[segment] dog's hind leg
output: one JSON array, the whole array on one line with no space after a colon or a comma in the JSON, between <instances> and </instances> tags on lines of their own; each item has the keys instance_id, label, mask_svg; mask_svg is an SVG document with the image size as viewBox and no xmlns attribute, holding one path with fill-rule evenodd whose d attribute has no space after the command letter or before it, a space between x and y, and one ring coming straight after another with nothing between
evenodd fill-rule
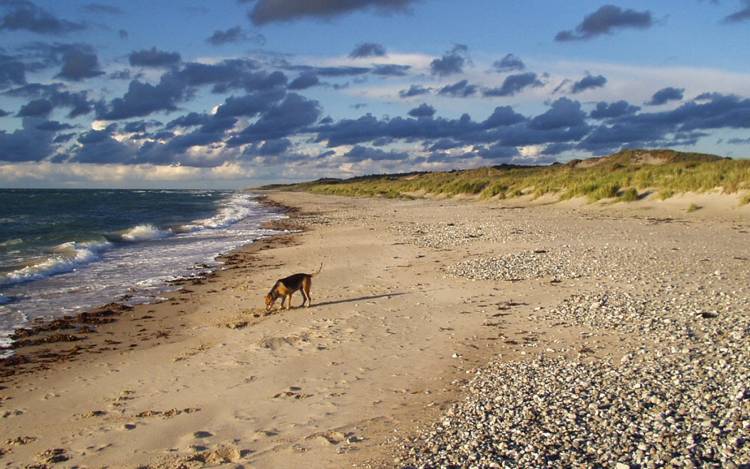
<instances>
[{"instance_id":1,"label":"dog's hind leg","mask_svg":"<svg viewBox=\"0 0 750 469\"><path fill-rule=\"evenodd\" d=\"M303 299L302 305L301 303L300 307L306 306L305 305L308 300L308 297L303 286L302 290L301 288L300 291L302 295Z\"/></svg>"},{"instance_id":2,"label":"dog's hind leg","mask_svg":"<svg viewBox=\"0 0 750 469\"><path fill-rule=\"evenodd\" d=\"M311 280L307 279L303 284L303 289L302 287L303 294L306 298L307 302L307 307L311 307L311 298L310 294Z\"/></svg>"}]
</instances>

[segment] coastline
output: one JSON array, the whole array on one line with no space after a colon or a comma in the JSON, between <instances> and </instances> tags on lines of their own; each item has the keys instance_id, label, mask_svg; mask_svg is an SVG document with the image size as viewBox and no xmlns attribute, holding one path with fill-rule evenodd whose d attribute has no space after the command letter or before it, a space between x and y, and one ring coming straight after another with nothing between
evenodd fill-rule
<instances>
[{"instance_id":1,"label":"coastline","mask_svg":"<svg viewBox=\"0 0 750 469\"><path fill-rule=\"evenodd\" d=\"M466 396L471 382L490 362L526 363L542 355L561 360L620 361L631 349L648 344L646 338L632 332L602 328L545 317L573 294L624 285L634 293L647 290L650 273L688 263L683 273L702 283L719 269L728 285L737 287L748 266L732 256L747 242L748 221L724 220L709 228L701 221L668 218L656 209L634 215L564 206L530 206L454 201L353 199L297 193L270 193L269 198L296 209L289 222L301 231L251 244L227 256L227 268L195 285L189 282L165 302L122 312L120 321L99 326L97 349L33 374L14 376L0 390L0 411L9 439L1 448L5 464L46 463L59 456L76 465L116 465L126 459L132 467L200 467L234 462L262 467L391 467L405 464L401 447ZM326 265L312 285L313 308L265 313L261 298L273 280L295 271L316 268L321 259ZM534 263L519 255L510 267L512 280L473 279L451 273L469 259L527 253ZM701 246L711 229L713 246ZM577 262L584 260L594 267L584 270ZM622 264L615 272L607 259ZM637 264L640 277L631 274Z\"/></svg>"},{"instance_id":2,"label":"coastline","mask_svg":"<svg viewBox=\"0 0 750 469\"><path fill-rule=\"evenodd\" d=\"M237 263L238 258L258 250L273 248L273 239L279 236L288 236L290 231L299 230L298 226L294 225L291 217L296 210L268 199L266 195L259 195L257 200L261 204L288 217L283 219L273 219L262 223L261 228L277 231L277 234L257 239L246 244L216 256L217 265L211 270L193 276L179 278L165 283L165 288L153 302L142 303L131 305L121 301L114 301L90 308L77 314L50 318L38 319L26 326L16 328L9 337L13 341L10 346L4 349L13 352L8 357L0 357L0 386L4 386L2 381L15 375L33 373L40 369L46 369L53 363L69 361L88 351L99 353L114 349L105 346L96 338L101 338L102 326L116 323L125 313L129 313L126 323L132 320L138 312L133 310L146 308L150 310L152 306L162 303L179 301L176 295L194 292L185 287L203 285L224 269ZM120 335L119 327L104 331L107 335ZM105 339L105 345L109 345L118 340L111 338Z\"/></svg>"}]
</instances>

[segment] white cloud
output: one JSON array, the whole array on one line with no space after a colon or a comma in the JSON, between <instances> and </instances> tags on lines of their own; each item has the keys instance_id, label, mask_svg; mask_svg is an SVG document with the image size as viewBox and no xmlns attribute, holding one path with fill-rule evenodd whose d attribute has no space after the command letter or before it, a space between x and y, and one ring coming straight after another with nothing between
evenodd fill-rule
<instances>
[{"instance_id":1,"label":"white cloud","mask_svg":"<svg viewBox=\"0 0 750 469\"><path fill-rule=\"evenodd\" d=\"M91 129L95 131L101 131L105 129L110 123L109 121L99 120L95 120L91 122Z\"/></svg>"},{"instance_id":2,"label":"white cloud","mask_svg":"<svg viewBox=\"0 0 750 469\"><path fill-rule=\"evenodd\" d=\"M380 57L376 56L371 57L353 58L346 56L324 57L305 57L301 58L302 63L318 66L367 66L373 64L381 65L386 64L407 65L411 67L412 72L422 72L429 71L431 62L435 57L426 54L414 53L389 52L388 55Z\"/></svg>"},{"instance_id":3,"label":"white cloud","mask_svg":"<svg viewBox=\"0 0 750 469\"><path fill-rule=\"evenodd\" d=\"M595 75L602 74L608 79L606 86L580 94L581 98L607 101L626 100L638 105L650 99L655 91L670 86L685 89L685 98L689 99L705 92L716 92L746 96L750 95L750 74L703 67L671 66L654 67L600 62L565 61L551 61L539 62L530 60L526 61L533 67L543 67L551 74L550 79L559 83L563 78L580 79L586 70Z\"/></svg>"},{"instance_id":4,"label":"white cloud","mask_svg":"<svg viewBox=\"0 0 750 469\"><path fill-rule=\"evenodd\" d=\"M11 187L159 187L169 186L190 187L242 187L250 183L255 174L254 169L237 163L228 163L212 168L201 168L172 165L136 165L61 163L40 162L34 163L0 164L0 186Z\"/></svg>"},{"instance_id":5,"label":"white cloud","mask_svg":"<svg viewBox=\"0 0 750 469\"><path fill-rule=\"evenodd\" d=\"M750 97L750 74L703 67L671 66L654 67L600 62L539 59L532 57L524 57L528 72L538 73L545 85L538 87L528 87L517 95L508 97L486 98L478 94L472 98L460 99L462 109L471 112L472 107L487 105L511 105L520 109L541 109L544 102L568 94L570 86L553 95L554 90L563 80L577 81L588 72L594 75L604 75L608 81L604 87L588 90L571 97L584 102L626 100L638 106L649 100L656 91L669 86L685 88L685 98L690 99L702 93L712 91ZM481 87L499 87L510 73L500 74L492 70L490 58L484 56L474 60L474 65L465 67L464 73L438 79L422 73L429 70L430 56L414 54L423 70L416 70L404 79L391 79L351 85L342 92L359 98L385 102L406 102L415 101L435 103L456 103L456 98L425 95L403 100L399 96L399 92L414 84L436 89L463 79ZM356 64L356 60L338 57L330 60L330 64ZM680 102L672 102L663 108L677 107Z\"/></svg>"},{"instance_id":6,"label":"white cloud","mask_svg":"<svg viewBox=\"0 0 750 469\"><path fill-rule=\"evenodd\" d=\"M535 157L541 154L544 149L545 145L531 145L529 146L525 146L517 148L522 157Z\"/></svg>"}]
</instances>

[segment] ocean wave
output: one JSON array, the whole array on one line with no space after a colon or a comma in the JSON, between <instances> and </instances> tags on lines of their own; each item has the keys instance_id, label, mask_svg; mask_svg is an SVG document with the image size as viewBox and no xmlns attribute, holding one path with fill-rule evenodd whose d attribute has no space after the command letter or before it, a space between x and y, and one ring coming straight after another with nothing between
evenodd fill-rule
<instances>
[{"instance_id":1,"label":"ocean wave","mask_svg":"<svg viewBox=\"0 0 750 469\"><path fill-rule=\"evenodd\" d=\"M110 247L112 243L105 242L66 242L54 247L51 256L39 262L5 274L0 280L0 285L7 285L21 283L36 280L53 275L73 271L79 266L99 259L102 252Z\"/></svg>"},{"instance_id":2,"label":"ocean wave","mask_svg":"<svg viewBox=\"0 0 750 469\"><path fill-rule=\"evenodd\" d=\"M13 333L11 332L0 331L0 359L7 358L13 356L14 352L11 348L13 342L10 336Z\"/></svg>"},{"instance_id":3,"label":"ocean wave","mask_svg":"<svg viewBox=\"0 0 750 469\"><path fill-rule=\"evenodd\" d=\"M66 243L42 251L34 250L35 258L29 260L27 250L19 260L0 250L0 260L5 263L0 274L0 301L11 301L0 306L0 346L4 341L4 332L28 322L16 314L22 312L33 318L74 314L90 307L116 300L132 305L163 300L164 292L179 288L169 281L218 268L215 256L272 233L260 228L262 221L280 217L258 202L257 195L244 192L206 192L207 199L196 201L196 194L185 194L187 204L184 209L178 204L172 205L173 197L168 198L163 210L184 210L177 213L160 212L158 202L148 210L123 213L119 206L112 206L114 216L95 223L82 223L75 235L61 239L82 239L108 241L103 243ZM30 250L37 245L37 239L20 233L1 238L3 242L12 237L23 237ZM133 208L133 204L124 204L125 209ZM127 221L121 224L123 215Z\"/></svg>"},{"instance_id":4,"label":"ocean wave","mask_svg":"<svg viewBox=\"0 0 750 469\"><path fill-rule=\"evenodd\" d=\"M183 226L189 229L193 227L214 229L227 227L244 219L251 215L254 209L258 204L253 195L245 193L237 193L224 200L222 205L214 216L210 218L195 221L191 224Z\"/></svg>"},{"instance_id":5,"label":"ocean wave","mask_svg":"<svg viewBox=\"0 0 750 469\"><path fill-rule=\"evenodd\" d=\"M183 278L182 276L168 275L161 275L152 277L139 281L135 282L136 289L150 289L162 286L170 282Z\"/></svg>"},{"instance_id":6,"label":"ocean wave","mask_svg":"<svg viewBox=\"0 0 750 469\"><path fill-rule=\"evenodd\" d=\"M120 235L122 240L132 242L144 241L164 238L172 234L170 231L161 230L151 224L139 224L127 230Z\"/></svg>"},{"instance_id":7,"label":"ocean wave","mask_svg":"<svg viewBox=\"0 0 750 469\"><path fill-rule=\"evenodd\" d=\"M225 228L242 220L253 214L254 210L258 204L253 195L246 193L235 193L223 200L215 215L211 217L194 221L188 224L168 229L161 229L154 225L146 223L137 225L116 234L107 236L107 241L99 242L69 242L61 244L53 248L50 256L38 262L10 272L0 276L0 285L9 285L27 282L74 270L81 265L95 261L100 258L101 252L120 242L131 243L161 239L180 233L187 233L207 229L216 229ZM9 246L24 242L19 239L14 239L3 242L0 247Z\"/></svg>"},{"instance_id":8,"label":"ocean wave","mask_svg":"<svg viewBox=\"0 0 750 469\"><path fill-rule=\"evenodd\" d=\"M2 294L0 294L0 305L2 305L10 303L12 300L11 298Z\"/></svg>"}]
</instances>

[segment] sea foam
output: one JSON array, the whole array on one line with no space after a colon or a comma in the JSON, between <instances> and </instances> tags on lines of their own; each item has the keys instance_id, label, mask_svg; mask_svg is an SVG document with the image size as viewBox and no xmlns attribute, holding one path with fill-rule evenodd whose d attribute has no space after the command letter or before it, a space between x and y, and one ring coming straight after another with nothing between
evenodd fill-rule
<instances>
[{"instance_id":1,"label":"sea foam","mask_svg":"<svg viewBox=\"0 0 750 469\"><path fill-rule=\"evenodd\" d=\"M246 218L252 214L253 210L258 204L253 195L245 193L237 193L225 200L214 216L206 219L196 220L190 224L181 226L181 229L185 231L193 231L201 229L212 229L225 228Z\"/></svg>"},{"instance_id":2,"label":"sea foam","mask_svg":"<svg viewBox=\"0 0 750 469\"><path fill-rule=\"evenodd\" d=\"M121 238L125 241L134 242L151 240L164 238L173 234L169 231L161 230L151 224L139 224L127 230L121 234Z\"/></svg>"},{"instance_id":3,"label":"sea foam","mask_svg":"<svg viewBox=\"0 0 750 469\"><path fill-rule=\"evenodd\" d=\"M66 242L54 247L50 256L40 261L17 270L9 272L0 278L0 285L10 285L40 279L48 276L71 271L82 265L99 259L101 252L111 247L111 243L105 242Z\"/></svg>"}]
</instances>

